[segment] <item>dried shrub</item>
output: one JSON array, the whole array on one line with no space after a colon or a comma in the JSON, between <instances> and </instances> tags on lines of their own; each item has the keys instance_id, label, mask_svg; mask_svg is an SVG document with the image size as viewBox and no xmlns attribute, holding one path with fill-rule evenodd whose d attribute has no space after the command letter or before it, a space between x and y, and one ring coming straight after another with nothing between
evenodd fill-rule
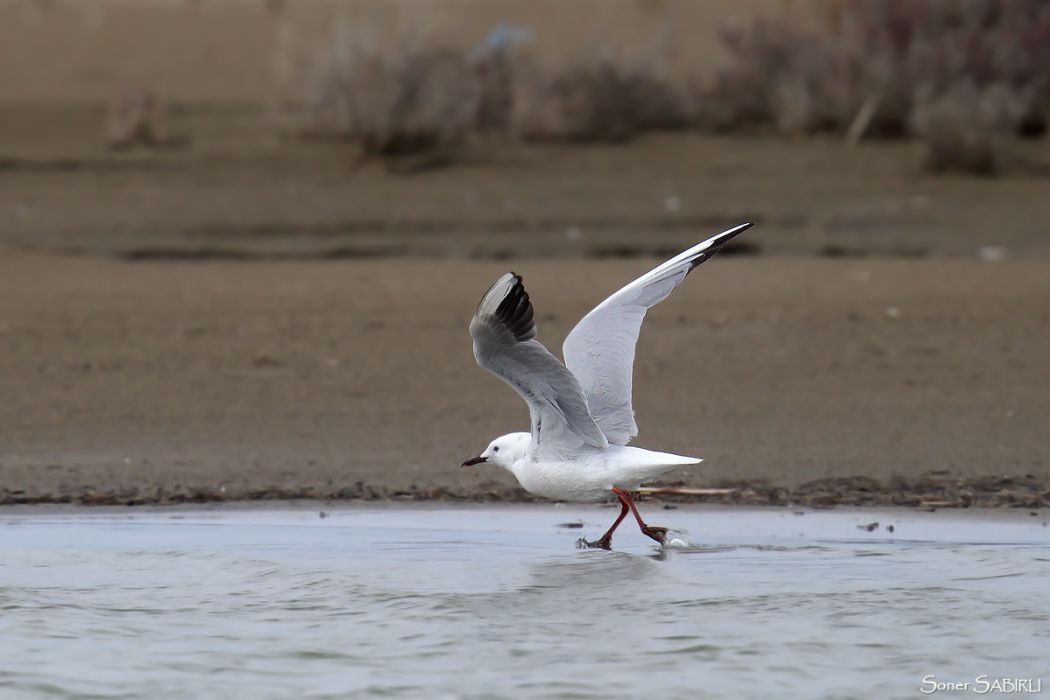
<instances>
[{"instance_id":1,"label":"dried shrub","mask_svg":"<svg viewBox=\"0 0 1050 700\"><path fill-rule=\"evenodd\" d=\"M114 97L109 104L106 123L106 137L109 148L113 150L150 149L165 149L176 148L186 145L187 139L174 136L170 124L170 106L151 91L136 89L127 89Z\"/></svg>"},{"instance_id":2,"label":"dried shrub","mask_svg":"<svg viewBox=\"0 0 1050 700\"><path fill-rule=\"evenodd\" d=\"M471 59L471 64L474 75L479 84L479 93L475 115L475 126L478 132L484 134L503 134L509 130L512 118L515 89L522 63L522 56L507 42L490 42L475 51Z\"/></svg>"},{"instance_id":3,"label":"dried shrub","mask_svg":"<svg viewBox=\"0 0 1050 700\"><path fill-rule=\"evenodd\" d=\"M527 139L621 142L647 130L680 128L690 123L687 94L659 78L656 71L606 60L584 60L554 68L538 69L523 48L528 32L500 24L472 52L403 42L380 51L361 35L337 31L300 72L300 95L291 101L286 120L289 132L305 137L346 139L361 143L363 154L389 159L422 157L425 163L442 164L453 161L474 135L493 134Z\"/></svg>"},{"instance_id":4,"label":"dried shrub","mask_svg":"<svg viewBox=\"0 0 1050 700\"><path fill-rule=\"evenodd\" d=\"M872 135L933 137L932 124L955 131L960 143L990 142L989 134L1037 135L1045 132L1050 102L1050 4L1040 0L828 0L826 29L812 32L766 20L725 28L721 37L732 58L727 67L716 75L708 96L708 122L717 129L772 127L783 132L853 132Z\"/></svg>"},{"instance_id":5,"label":"dried shrub","mask_svg":"<svg viewBox=\"0 0 1050 700\"><path fill-rule=\"evenodd\" d=\"M286 125L289 131L302 136L321 138L355 139L384 121L384 115L392 98L388 61L356 42L332 42L342 50L318 55L311 66L303 71L302 95L289 101Z\"/></svg>"},{"instance_id":6,"label":"dried shrub","mask_svg":"<svg viewBox=\"0 0 1050 700\"><path fill-rule=\"evenodd\" d=\"M668 83L649 72L603 61L590 65L579 65L548 75L535 75L529 80L520 80L514 102L513 133L524 139L615 142L623 142L647 131L682 128L690 123L685 97Z\"/></svg>"},{"instance_id":7,"label":"dried shrub","mask_svg":"<svg viewBox=\"0 0 1050 700\"><path fill-rule=\"evenodd\" d=\"M436 49L409 56L401 63L388 72L387 84L390 89L384 109L378 119L359 125L361 140L365 154L391 157L409 156L428 151L443 151L459 147L474 128L480 100L480 84L471 67L462 56L447 50Z\"/></svg>"},{"instance_id":8,"label":"dried shrub","mask_svg":"<svg viewBox=\"0 0 1050 700\"><path fill-rule=\"evenodd\" d=\"M461 55L448 50L414 46L402 54L384 54L351 37L337 35L328 52L321 54L307 74L303 98L296 103L295 132L306 136L358 140L368 155L396 156L458 145L472 128L479 100L480 84L471 67Z\"/></svg>"},{"instance_id":9,"label":"dried shrub","mask_svg":"<svg viewBox=\"0 0 1050 700\"><path fill-rule=\"evenodd\" d=\"M501 45L467 54L453 49L408 41L379 50L362 35L337 30L301 71L301 96L290 101L284 120L286 130L298 136L351 140L360 143L364 156L391 159L413 159L404 169L412 171L453 161L473 133L506 132L511 108L512 60Z\"/></svg>"},{"instance_id":10,"label":"dried shrub","mask_svg":"<svg viewBox=\"0 0 1050 700\"><path fill-rule=\"evenodd\" d=\"M939 95L926 97L918 101L912 120L912 128L924 145L924 167L935 172L959 171L982 175L994 175L999 168L993 134L989 131L988 124L973 116L981 111L982 94L972 82L960 81Z\"/></svg>"}]
</instances>

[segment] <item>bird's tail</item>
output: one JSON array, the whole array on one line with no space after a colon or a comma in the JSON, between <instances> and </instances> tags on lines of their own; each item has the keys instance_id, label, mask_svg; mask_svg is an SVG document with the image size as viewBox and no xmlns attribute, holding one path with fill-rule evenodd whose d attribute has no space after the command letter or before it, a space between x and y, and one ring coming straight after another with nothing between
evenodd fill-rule
<instances>
[{"instance_id":1,"label":"bird's tail","mask_svg":"<svg viewBox=\"0 0 1050 700\"><path fill-rule=\"evenodd\" d=\"M642 482L656 477L677 467L698 464L704 460L700 458L660 452L647 452L645 463L637 466L635 472Z\"/></svg>"}]
</instances>

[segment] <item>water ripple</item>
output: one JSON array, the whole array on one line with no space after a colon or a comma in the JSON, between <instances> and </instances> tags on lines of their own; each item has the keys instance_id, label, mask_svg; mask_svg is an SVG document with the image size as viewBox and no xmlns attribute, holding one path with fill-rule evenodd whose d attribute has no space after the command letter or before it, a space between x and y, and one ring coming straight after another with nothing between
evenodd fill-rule
<instances>
[{"instance_id":1,"label":"water ripple","mask_svg":"<svg viewBox=\"0 0 1050 700\"><path fill-rule=\"evenodd\" d=\"M461 516L433 511L369 515L385 527L358 530L337 511L320 526L211 521L199 529L184 515L177 522L80 518L66 527L55 517L39 528L28 518L16 528L0 528L5 562L0 577L0 628L6 651L0 658L0 695L36 697L280 697L509 698L698 697L707 689L720 696L779 696L788 688L803 688L813 697L915 696L923 675L966 680L977 672L1022 677L1044 673L1050 603L1043 590L1050 571L1045 540L1018 544L1009 531L978 545L927 537L895 542L851 537L780 541L782 524L763 514L744 521L750 532L772 532L765 540L735 538L663 551L625 536L626 551L575 551L572 533L559 533L563 510L499 511L494 531L461 531ZM855 528L848 515L821 514L820 529L839 516L844 532Z\"/></svg>"}]
</instances>

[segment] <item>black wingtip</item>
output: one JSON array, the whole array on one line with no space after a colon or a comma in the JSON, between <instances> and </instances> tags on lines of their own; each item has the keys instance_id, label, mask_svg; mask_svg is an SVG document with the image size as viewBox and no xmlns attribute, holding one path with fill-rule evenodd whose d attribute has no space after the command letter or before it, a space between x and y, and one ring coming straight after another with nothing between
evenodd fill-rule
<instances>
[{"instance_id":1,"label":"black wingtip","mask_svg":"<svg viewBox=\"0 0 1050 700\"><path fill-rule=\"evenodd\" d=\"M698 266L715 255L721 248L726 243L736 236L752 227L754 223L747 221L717 236L711 242L710 246L705 249L692 260L690 265L689 272L693 270Z\"/></svg>"},{"instance_id":2,"label":"black wingtip","mask_svg":"<svg viewBox=\"0 0 1050 700\"><path fill-rule=\"evenodd\" d=\"M521 341L529 340L535 337L536 333L533 308L530 301L529 296L523 285L523 278L512 271L510 273L515 281L498 306L494 314L514 336L516 340Z\"/></svg>"},{"instance_id":3,"label":"black wingtip","mask_svg":"<svg viewBox=\"0 0 1050 700\"><path fill-rule=\"evenodd\" d=\"M713 248L722 245L736 236L752 227L754 224L748 221L749 222L744 222L737 226L725 232L721 238L712 245Z\"/></svg>"}]
</instances>

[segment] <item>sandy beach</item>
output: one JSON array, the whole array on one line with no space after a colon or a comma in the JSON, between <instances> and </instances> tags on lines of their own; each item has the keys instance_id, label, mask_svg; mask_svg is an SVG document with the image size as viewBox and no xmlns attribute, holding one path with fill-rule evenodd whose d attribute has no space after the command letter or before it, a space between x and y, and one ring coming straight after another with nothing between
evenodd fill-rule
<instances>
[{"instance_id":1,"label":"sandy beach","mask_svg":"<svg viewBox=\"0 0 1050 700\"><path fill-rule=\"evenodd\" d=\"M479 294L507 263L398 259L380 261L147 263L9 253L0 258L0 343L3 501L135 502L285 497L524 498L508 474L457 466L495 435L527 426L527 411L516 395L474 365L466 325ZM741 486L731 500L766 502L1014 502L1031 505L1045 499L1049 469L1045 437L1050 371L1050 287L1043 262L946 260L842 260L729 256L706 265L648 319L639 345L635 399L641 433L636 444L705 457L701 468L671 474L667 482L695 486ZM540 317L541 338L556 349L573 322L616 285L649 268L654 259L614 261L522 260L513 267L524 274Z\"/></svg>"},{"instance_id":2,"label":"sandy beach","mask_svg":"<svg viewBox=\"0 0 1050 700\"><path fill-rule=\"evenodd\" d=\"M332 3L130 3L114 0L87 9L61 2L0 4L0 34L9 57L0 74L0 503L131 503L268 498L527 499L506 473L457 467L496 435L528 426L525 406L510 390L474 366L466 327L479 297L497 275L510 268L524 275L539 316L541 338L555 351L576 319L610 292L671 254L745 219L757 225L652 313L642 332L635 375L640 445L705 457L701 468L670 474L664 484L733 490L707 499L747 503L970 505L1033 506L1050 501L1050 457L1045 433L1050 411L1050 207L1045 176L1006 167L998 178L924 174L915 143L870 140L850 148L840 139L658 132L620 145L524 145L511 139L468 143L452 167L405 177L361 155L353 143L290 140L275 127L273 110L288 38L327 38L334 23L364 18L386 39L422 26L456 46L469 46L502 18L534 26L544 55L565 57L578 37L536 7L492 2L469 23L403 12L408 3L349 3L341 20ZM597 33L626 42L636 25L657 38L669 21L696 26L699 39L667 66L716 62L717 33L739 3L641 3ZM151 90L166 103L166 147L113 151L106 142L113 98L130 89ZM1045 139L1023 143L1026 162L1050 162ZM746 12L791 8L797 4L752 2ZM585 19L592 4L576 3L571 16Z\"/></svg>"}]
</instances>

